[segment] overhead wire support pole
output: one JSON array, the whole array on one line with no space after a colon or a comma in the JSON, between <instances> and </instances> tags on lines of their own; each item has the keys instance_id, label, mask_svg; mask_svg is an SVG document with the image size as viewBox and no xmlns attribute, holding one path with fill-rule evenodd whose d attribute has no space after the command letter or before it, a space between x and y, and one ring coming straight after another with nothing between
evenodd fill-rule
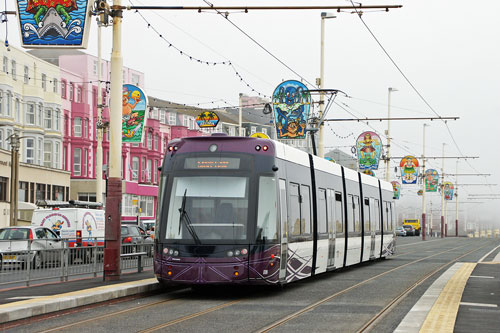
<instances>
[{"instance_id":1,"label":"overhead wire support pole","mask_svg":"<svg viewBox=\"0 0 500 333\"><path fill-rule=\"evenodd\" d=\"M426 197L425 174L425 160L426 162L425 155L425 127L429 125L424 123L423 126L423 141L422 162L422 214L422 240L426 241L426 233L428 229L426 225Z\"/></svg>"}]
</instances>

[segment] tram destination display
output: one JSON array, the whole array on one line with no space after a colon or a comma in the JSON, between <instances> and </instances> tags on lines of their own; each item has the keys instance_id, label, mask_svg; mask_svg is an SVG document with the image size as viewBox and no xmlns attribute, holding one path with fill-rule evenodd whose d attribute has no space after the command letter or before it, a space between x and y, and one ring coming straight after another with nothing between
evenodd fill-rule
<instances>
[{"instance_id":1,"label":"tram destination display","mask_svg":"<svg viewBox=\"0 0 500 333\"><path fill-rule=\"evenodd\" d=\"M185 158L184 168L187 169L239 169L240 165L240 158L208 157L197 157L193 158Z\"/></svg>"}]
</instances>

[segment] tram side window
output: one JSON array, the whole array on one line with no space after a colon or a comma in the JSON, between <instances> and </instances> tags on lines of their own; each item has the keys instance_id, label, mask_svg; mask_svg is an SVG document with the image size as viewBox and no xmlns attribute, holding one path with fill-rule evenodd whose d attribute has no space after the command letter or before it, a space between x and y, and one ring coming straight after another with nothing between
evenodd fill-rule
<instances>
[{"instance_id":1,"label":"tram side window","mask_svg":"<svg viewBox=\"0 0 500 333\"><path fill-rule=\"evenodd\" d=\"M281 227L282 239L286 240L287 236L287 227L288 223L287 218L287 200L286 185L286 181L283 179L279 179L280 197L280 213Z\"/></svg>"},{"instance_id":2,"label":"tram side window","mask_svg":"<svg viewBox=\"0 0 500 333\"><path fill-rule=\"evenodd\" d=\"M381 230L380 217L380 210L379 201L378 199L374 199L374 203L373 207L374 217L373 215L375 225L375 229L376 231L380 231Z\"/></svg>"},{"instance_id":3,"label":"tram side window","mask_svg":"<svg viewBox=\"0 0 500 333\"><path fill-rule=\"evenodd\" d=\"M335 195L335 207L334 214L335 212L336 229L336 233L343 233L344 231L344 225L343 216L344 218L343 212L342 195L340 192L336 192Z\"/></svg>"},{"instance_id":4,"label":"tram side window","mask_svg":"<svg viewBox=\"0 0 500 333\"><path fill-rule=\"evenodd\" d=\"M386 228L384 228L388 231L391 231L392 229L392 214L390 202L386 201L385 202L386 219L385 224Z\"/></svg>"},{"instance_id":5,"label":"tram side window","mask_svg":"<svg viewBox=\"0 0 500 333\"><path fill-rule=\"evenodd\" d=\"M318 189L318 231L320 234L324 234L328 232L328 227L327 229L328 221L327 217L328 215L327 208L331 208L327 206L326 189L320 189L322 188Z\"/></svg>"},{"instance_id":6,"label":"tram side window","mask_svg":"<svg viewBox=\"0 0 500 333\"><path fill-rule=\"evenodd\" d=\"M359 197L357 196L353 196L353 203L354 223L354 231L356 232L360 232L361 227L360 220L360 206Z\"/></svg>"},{"instance_id":7,"label":"tram side window","mask_svg":"<svg viewBox=\"0 0 500 333\"><path fill-rule=\"evenodd\" d=\"M311 234L311 212L310 193L309 186L305 185L301 185L300 191L301 199L301 234Z\"/></svg>"},{"instance_id":8,"label":"tram side window","mask_svg":"<svg viewBox=\"0 0 500 333\"><path fill-rule=\"evenodd\" d=\"M261 176L259 180L259 195L258 204L257 227L257 240L278 240L277 217L276 185L274 177L267 177Z\"/></svg>"},{"instance_id":9,"label":"tram side window","mask_svg":"<svg viewBox=\"0 0 500 333\"><path fill-rule=\"evenodd\" d=\"M370 223L371 219L370 212L370 200L369 198L365 198L364 201L364 228L365 232L370 231Z\"/></svg>"},{"instance_id":10,"label":"tram side window","mask_svg":"<svg viewBox=\"0 0 500 333\"><path fill-rule=\"evenodd\" d=\"M299 185L291 182L289 187L290 193L290 232L292 236L299 236L301 232L300 231L300 202Z\"/></svg>"}]
</instances>

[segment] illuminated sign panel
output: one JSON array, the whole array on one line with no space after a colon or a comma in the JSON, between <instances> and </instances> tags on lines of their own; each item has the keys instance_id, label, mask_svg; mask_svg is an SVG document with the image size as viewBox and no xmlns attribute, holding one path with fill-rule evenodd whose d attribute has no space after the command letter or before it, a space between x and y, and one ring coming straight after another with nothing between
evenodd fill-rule
<instances>
[{"instance_id":1,"label":"illuminated sign panel","mask_svg":"<svg viewBox=\"0 0 500 333\"><path fill-rule=\"evenodd\" d=\"M224 158L202 157L198 157L196 158L185 158L184 168L187 169L239 169L240 163L240 158Z\"/></svg>"}]
</instances>

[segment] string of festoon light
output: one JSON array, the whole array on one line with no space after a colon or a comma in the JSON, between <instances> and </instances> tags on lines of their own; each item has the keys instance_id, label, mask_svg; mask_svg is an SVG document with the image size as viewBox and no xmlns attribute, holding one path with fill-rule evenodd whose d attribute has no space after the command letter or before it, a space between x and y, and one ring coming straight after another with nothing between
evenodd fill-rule
<instances>
[{"instance_id":1,"label":"string of festoon light","mask_svg":"<svg viewBox=\"0 0 500 333\"><path fill-rule=\"evenodd\" d=\"M143 19L143 21L147 24L147 28L152 30L154 32L163 40L167 43L169 48L172 48L177 51L180 55L188 58L192 61L194 61L200 64L205 64L209 66L216 66L220 65L229 66L242 83L243 83L253 92L258 94L259 96L267 98L271 98L271 96L262 93L258 91L246 81L230 60L220 61L219 62L202 60L202 59L195 57L188 53L187 53L176 46L170 41L157 29L137 10L134 11Z\"/></svg>"}]
</instances>

